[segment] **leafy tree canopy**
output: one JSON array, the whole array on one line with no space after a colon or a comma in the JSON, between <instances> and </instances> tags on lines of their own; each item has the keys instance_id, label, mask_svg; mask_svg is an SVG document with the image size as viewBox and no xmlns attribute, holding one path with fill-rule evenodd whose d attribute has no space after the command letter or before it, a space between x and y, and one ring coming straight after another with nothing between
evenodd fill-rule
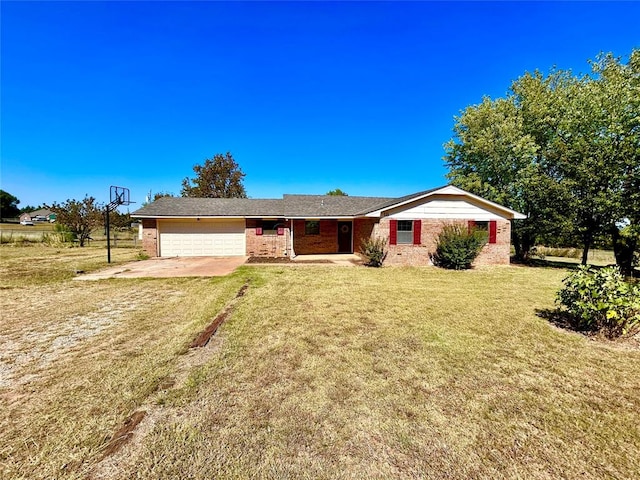
<instances>
[{"instance_id":1,"label":"leafy tree canopy","mask_svg":"<svg viewBox=\"0 0 640 480\"><path fill-rule=\"evenodd\" d=\"M173 197L177 196L172 193L168 192L158 192L154 194L153 195L153 201L155 201L161 198L169 197Z\"/></svg>"},{"instance_id":2,"label":"leafy tree canopy","mask_svg":"<svg viewBox=\"0 0 640 480\"><path fill-rule=\"evenodd\" d=\"M335 189L330 191L326 193L326 195L333 196L347 196L349 195L345 192L338 188Z\"/></svg>"},{"instance_id":3,"label":"leafy tree canopy","mask_svg":"<svg viewBox=\"0 0 640 480\"><path fill-rule=\"evenodd\" d=\"M216 153L212 159L206 159L204 165L196 165L192 168L196 175L194 179L186 178L182 181L181 196L186 197L231 198L247 198L246 192L243 183L244 174L237 163L233 158L230 152L228 152L224 155Z\"/></svg>"},{"instance_id":4,"label":"leafy tree canopy","mask_svg":"<svg viewBox=\"0 0 640 480\"><path fill-rule=\"evenodd\" d=\"M497 99L484 98L480 104L468 107L455 119L454 136L446 145L445 160L452 183L473 192L527 214L527 220L514 222L512 233L517 255L525 259L536 242L560 238L584 245L583 263L596 236L606 232L614 236L614 248L620 233L619 223L623 220L630 222L632 227L625 230L626 251L631 240L633 250L637 252L638 242L628 236L640 222L640 52L634 49L627 64L609 54L600 56L593 62L591 75L576 76L567 71L555 70L546 76L538 72L528 73L513 82L507 96Z\"/></svg>"},{"instance_id":5,"label":"leafy tree canopy","mask_svg":"<svg viewBox=\"0 0 640 480\"><path fill-rule=\"evenodd\" d=\"M177 196L172 193L168 192L158 192L154 193L150 190L147 195L146 194L145 200L142 204L144 207L148 204L161 198L168 197L173 197Z\"/></svg>"},{"instance_id":6,"label":"leafy tree canopy","mask_svg":"<svg viewBox=\"0 0 640 480\"><path fill-rule=\"evenodd\" d=\"M12 218L17 217L20 213L20 209L16 206L21 202L18 198L11 194L5 191L0 189L0 217L5 218Z\"/></svg>"},{"instance_id":7,"label":"leafy tree canopy","mask_svg":"<svg viewBox=\"0 0 640 480\"><path fill-rule=\"evenodd\" d=\"M103 206L97 203L94 197L85 196L81 201L73 199L67 201L61 204L55 203L48 207L52 211L56 214L56 223L64 226L76 237L81 247L85 245L86 240L90 238L91 230L103 224Z\"/></svg>"},{"instance_id":8,"label":"leafy tree canopy","mask_svg":"<svg viewBox=\"0 0 640 480\"><path fill-rule=\"evenodd\" d=\"M44 206L42 205L35 206L29 205L23 206L25 207L20 208L20 213L27 213L32 212L36 210L44 208Z\"/></svg>"}]
</instances>

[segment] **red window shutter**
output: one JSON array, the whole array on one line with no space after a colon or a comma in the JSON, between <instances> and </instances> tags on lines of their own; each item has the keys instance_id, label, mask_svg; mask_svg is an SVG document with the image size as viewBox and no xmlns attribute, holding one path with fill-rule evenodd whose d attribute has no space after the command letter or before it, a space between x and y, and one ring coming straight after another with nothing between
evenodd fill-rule
<instances>
[{"instance_id":1,"label":"red window shutter","mask_svg":"<svg viewBox=\"0 0 640 480\"><path fill-rule=\"evenodd\" d=\"M389 241L390 245L396 245L397 243L397 220L391 218L390 223L390 232Z\"/></svg>"},{"instance_id":2,"label":"red window shutter","mask_svg":"<svg viewBox=\"0 0 640 480\"><path fill-rule=\"evenodd\" d=\"M263 235L263 231L262 227L256 227L256 235Z\"/></svg>"},{"instance_id":3,"label":"red window shutter","mask_svg":"<svg viewBox=\"0 0 640 480\"><path fill-rule=\"evenodd\" d=\"M495 220L493 220L489 222L489 242L490 244L494 244L496 243L497 235L497 224Z\"/></svg>"},{"instance_id":4,"label":"red window shutter","mask_svg":"<svg viewBox=\"0 0 640 480\"><path fill-rule=\"evenodd\" d=\"M421 243L421 220L414 220L413 223L413 244L416 245L420 245Z\"/></svg>"},{"instance_id":5,"label":"red window shutter","mask_svg":"<svg viewBox=\"0 0 640 480\"><path fill-rule=\"evenodd\" d=\"M469 220L468 223L468 231L469 233L473 231L473 230L476 226L476 222L473 220Z\"/></svg>"},{"instance_id":6,"label":"red window shutter","mask_svg":"<svg viewBox=\"0 0 640 480\"><path fill-rule=\"evenodd\" d=\"M284 235L284 227L278 227L277 230L277 235Z\"/></svg>"}]
</instances>

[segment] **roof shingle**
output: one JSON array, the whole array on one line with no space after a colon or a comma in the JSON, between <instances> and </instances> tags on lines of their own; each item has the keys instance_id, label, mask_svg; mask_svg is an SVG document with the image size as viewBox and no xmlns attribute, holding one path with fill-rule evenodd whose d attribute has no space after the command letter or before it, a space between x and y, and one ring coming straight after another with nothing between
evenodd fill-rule
<instances>
[{"instance_id":1,"label":"roof shingle","mask_svg":"<svg viewBox=\"0 0 640 480\"><path fill-rule=\"evenodd\" d=\"M135 217L205 217L210 216L233 217L270 216L281 217L283 213L283 199L256 199L234 198L207 198L173 197L163 197L135 211L131 215Z\"/></svg>"}]
</instances>

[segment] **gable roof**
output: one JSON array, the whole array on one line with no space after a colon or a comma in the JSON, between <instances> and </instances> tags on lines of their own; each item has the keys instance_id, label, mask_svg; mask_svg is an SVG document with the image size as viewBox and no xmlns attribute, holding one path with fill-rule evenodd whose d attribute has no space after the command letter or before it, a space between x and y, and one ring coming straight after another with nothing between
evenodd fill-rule
<instances>
[{"instance_id":1,"label":"gable roof","mask_svg":"<svg viewBox=\"0 0 640 480\"><path fill-rule=\"evenodd\" d=\"M327 218L350 217L379 217L389 210L394 209L438 195L448 195L465 198L483 207L498 212L507 219L525 219L525 215L451 185L446 185L415 193L399 198L286 194L280 199L212 198L163 197L133 212L131 216L136 218L217 217L261 217L284 218Z\"/></svg>"},{"instance_id":2,"label":"gable roof","mask_svg":"<svg viewBox=\"0 0 640 480\"><path fill-rule=\"evenodd\" d=\"M507 219L525 219L527 216L516 211L468 192L452 185L446 185L440 187L416 193L399 198L378 206L370 211L362 212L362 215L373 217L379 217L385 211L401 207L404 205L426 199L432 196L441 195L448 195L467 198L484 207L498 212Z\"/></svg>"},{"instance_id":3,"label":"gable roof","mask_svg":"<svg viewBox=\"0 0 640 480\"><path fill-rule=\"evenodd\" d=\"M42 208L28 213L31 217L41 216L43 217L47 217L54 214L51 210Z\"/></svg>"}]
</instances>

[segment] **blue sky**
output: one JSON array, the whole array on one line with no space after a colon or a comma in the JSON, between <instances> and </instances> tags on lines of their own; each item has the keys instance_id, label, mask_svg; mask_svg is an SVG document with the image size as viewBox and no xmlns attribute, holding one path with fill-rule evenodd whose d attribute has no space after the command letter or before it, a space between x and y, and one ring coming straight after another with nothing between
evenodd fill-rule
<instances>
[{"instance_id":1,"label":"blue sky","mask_svg":"<svg viewBox=\"0 0 640 480\"><path fill-rule=\"evenodd\" d=\"M640 2L548 2L392 2L19 2L1 1L1 188L20 198L22 207L92 195L102 202L108 199L110 184L129 187L135 210L149 190L179 193L182 178L193 175L192 167L217 153L231 152L246 174L245 185L250 198L278 198L284 193L323 193L338 187L352 195L399 196L444 184L443 144L450 139L455 115L484 96L504 96L512 80L531 70L557 68L588 72L588 61L604 50L624 57L640 44Z\"/></svg>"}]
</instances>

